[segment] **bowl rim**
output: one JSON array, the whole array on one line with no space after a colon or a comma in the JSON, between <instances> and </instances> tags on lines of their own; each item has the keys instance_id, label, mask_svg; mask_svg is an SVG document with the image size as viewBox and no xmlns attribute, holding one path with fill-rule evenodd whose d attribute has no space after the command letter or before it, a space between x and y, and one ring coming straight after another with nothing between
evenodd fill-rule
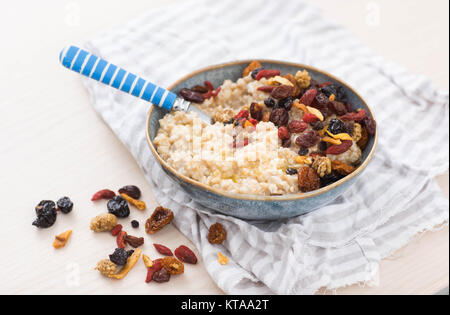
<instances>
[{"instance_id":1,"label":"bowl rim","mask_svg":"<svg viewBox=\"0 0 450 315\"><path fill-rule=\"evenodd\" d=\"M313 197L323 194L351 180L360 174L367 166L372 159L378 143L378 125L377 127L372 148L368 155L361 165L353 172L338 181L317 190L305 193L301 193L278 195L260 195L232 193L226 191L211 187L188 177L180 173L172 167L160 157L150 138L149 130L150 120L154 107L155 106L151 106L147 115L146 126L146 136L147 142L153 154L162 167L169 171L173 175L185 182L212 193L229 198L235 199L257 201L291 201L307 199ZM372 118L375 119L372 111L365 100L356 90L342 80L323 70L310 66L298 63L266 59L248 59L246 60L238 60L204 67L194 71L182 77L168 87L167 89L172 90L174 87L187 79L204 72L235 65L247 65L254 60L258 60L261 64L269 63L295 67L320 73L332 79L350 90L361 100L368 110Z\"/></svg>"}]
</instances>

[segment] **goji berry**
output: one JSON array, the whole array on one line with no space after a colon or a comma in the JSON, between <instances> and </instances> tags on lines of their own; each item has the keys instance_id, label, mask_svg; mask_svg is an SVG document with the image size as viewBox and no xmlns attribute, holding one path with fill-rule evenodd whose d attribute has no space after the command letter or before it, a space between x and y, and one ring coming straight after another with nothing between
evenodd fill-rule
<instances>
[{"instance_id":1,"label":"goji berry","mask_svg":"<svg viewBox=\"0 0 450 315\"><path fill-rule=\"evenodd\" d=\"M110 199L114 197L116 195L114 191L108 189L104 189L95 193L91 199L91 201L96 201L102 199Z\"/></svg>"},{"instance_id":2,"label":"goji berry","mask_svg":"<svg viewBox=\"0 0 450 315\"><path fill-rule=\"evenodd\" d=\"M167 247L163 245L154 243L155 244L153 244L156 250L161 254L167 256L173 256L173 254L171 250Z\"/></svg>"},{"instance_id":3,"label":"goji berry","mask_svg":"<svg viewBox=\"0 0 450 315\"><path fill-rule=\"evenodd\" d=\"M258 120L251 118L250 118L247 120L255 126L258 124Z\"/></svg>"},{"instance_id":4,"label":"goji berry","mask_svg":"<svg viewBox=\"0 0 450 315\"><path fill-rule=\"evenodd\" d=\"M351 112L344 115L339 118L342 120L347 121L351 121L351 120L359 122L360 121L361 121L368 116L365 110L363 109L358 110L360 111L355 112Z\"/></svg>"},{"instance_id":5,"label":"goji berry","mask_svg":"<svg viewBox=\"0 0 450 315\"><path fill-rule=\"evenodd\" d=\"M209 90L214 90L214 87L210 81L204 81L204 85L208 87Z\"/></svg>"},{"instance_id":6,"label":"goji berry","mask_svg":"<svg viewBox=\"0 0 450 315\"><path fill-rule=\"evenodd\" d=\"M275 88L275 86L261 86L257 88L257 90L263 92L267 93L271 93Z\"/></svg>"},{"instance_id":7,"label":"goji berry","mask_svg":"<svg viewBox=\"0 0 450 315\"><path fill-rule=\"evenodd\" d=\"M318 86L320 87L318 88L321 88L332 84L332 82L324 82Z\"/></svg>"},{"instance_id":8,"label":"goji berry","mask_svg":"<svg viewBox=\"0 0 450 315\"><path fill-rule=\"evenodd\" d=\"M212 91L211 93L213 97L217 96L221 89L220 85L219 87Z\"/></svg>"},{"instance_id":9,"label":"goji berry","mask_svg":"<svg viewBox=\"0 0 450 315\"><path fill-rule=\"evenodd\" d=\"M319 118L315 115L311 113L306 113L305 115L304 113L302 120L307 123L313 123L319 120Z\"/></svg>"},{"instance_id":10,"label":"goji berry","mask_svg":"<svg viewBox=\"0 0 450 315\"><path fill-rule=\"evenodd\" d=\"M236 121L237 120L243 118L247 119L249 116L249 111L244 109L244 110L239 111L239 113L234 117Z\"/></svg>"},{"instance_id":11,"label":"goji berry","mask_svg":"<svg viewBox=\"0 0 450 315\"><path fill-rule=\"evenodd\" d=\"M255 76L255 80L259 80L264 77L264 78L268 78L279 75L280 73L280 71L278 70L273 70L263 69L258 72L259 73Z\"/></svg>"},{"instance_id":12,"label":"goji berry","mask_svg":"<svg viewBox=\"0 0 450 315\"><path fill-rule=\"evenodd\" d=\"M122 228L123 228L121 224L117 224L111 231L111 233L113 236L117 236L122 230Z\"/></svg>"},{"instance_id":13,"label":"goji berry","mask_svg":"<svg viewBox=\"0 0 450 315\"><path fill-rule=\"evenodd\" d=\"M326 150L326 154L330 154L335 155L341 154L349 150L353 143L353 141L349 140L342 140L342 143L339 145L333 145L327 148L329 149Z\"/></svg>"},{"instance_id":14,"label":"goji berry","mask_svg":"<svg viewBox=\"0 0 450 315\"><path fill-rule=\"evenodd\" d=\"M175 255L180 261L191 264L196 264L197 262L197 258L193 251L186 246L182 245L180 246L174 251Z\"/></svg>"},{"instance_id":15,"label":"goji berry","mask_svg":"<svg viewBox=\"0 0 450 315\"><path fill-rule=\"evenodd\" d=\"M310 106L314 100L318 92L316 89L309 89L303 94L299 101L302 105L303 104L307 106Z\"/></svg>"},{"instance_id":16,"label":"goji berry","mask_svg":"<svg viewBox=\"0 0 450 315\"><path fill-rule=\"evenodd\" d=\"M152 266L148 268L147 276L145 282L148 283L152 280L153 276L154 273L162 269L163 268L162 263L162 259L156 259L155 261L154 259Z\"/></svg>"},{"instance_id":17,"label":"goji berry","mask_svg":"<svg viewBox=\"0 0 450 315\"><path fill-rule=\"evenodd\" d=\"M118 235L117 236L116 241L118 249L119 248L125 248L125 240L127 236L127 233L124 231L120 231Z\"/></svg>"}]
</instances>

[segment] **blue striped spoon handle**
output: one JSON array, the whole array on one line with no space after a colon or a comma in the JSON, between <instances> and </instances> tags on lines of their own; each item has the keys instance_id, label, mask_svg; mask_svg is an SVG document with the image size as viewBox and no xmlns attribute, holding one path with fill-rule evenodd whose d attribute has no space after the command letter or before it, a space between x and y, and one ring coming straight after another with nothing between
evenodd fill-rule
<instances>
[{"instance_id":1,"label":"blue striped spoon handle","mask_svg":"<svg viewBox=\"0 0 450 315\"><path fill-rule=\"evenodd\" d=\"M71 70L127 93L149 102L159 107L169 110L182 110L187 111L189 107L190 103L181 98L177 98L176 94L170 91L156 85L97 56L83 49L72 45L65 48L61 51L59 58L63 66Z\"/></svg>"}]
</instances>

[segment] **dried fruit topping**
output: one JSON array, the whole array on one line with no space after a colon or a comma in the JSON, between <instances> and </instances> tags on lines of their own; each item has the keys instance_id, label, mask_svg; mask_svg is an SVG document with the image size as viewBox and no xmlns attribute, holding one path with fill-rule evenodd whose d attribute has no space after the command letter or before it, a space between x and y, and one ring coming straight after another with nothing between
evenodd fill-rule
<instances>
[{"instance_id":1,"label":"dried fruit topping","mask_svg":"<svg viewBox=\"0 0 450 315\"><path fill-rule=\"evenodd\" d=\"M115 225L111 231L112 236L117 236L122 230L123 226L121 224L117 224L116 227Z\"/></svg>"},{"instance_id":2,"label":"dried fruit topping","mask_svg":"<svg viewBox=\"0 0 450 315\"><path fill-rule=\"evenodd\" d=\"M144 243L144 238L142 237L137 237L129 235L128 234L125 238L125 242L134 248L136 248L143 245Z\"/></svg>"},{"instance_id":3,"label":"dried fruit topping","mask_svg":"<svg viewBox=\"0 0 450 315\"><path fill-rule=\"evenodd\" d=\"M285 140L290 138L290 134L288 128L284 126L280 126L282 127L279 127L278 132L278 136L281 140Z\"/></svg>"},{"instance_id":4,"label":"dried fruit topping","mask_svg":"<svg viewBox=\"0 0 450 315\"><path fill-rule=\"evenodd\" d=\"M222 224L218 223L216 223L210 226L209 230L208 239L211 244L222 244L222 242L226 239L227 233L225 229Z\"/></svg>"},{"instance_id":5,"label":"dried fruit topping","mask_svg":"<svg viewBox=\"0 0 450 315\"><path fill-rule=\"evenodd\" d=\"M311 106L321 109L327 108L330 101L328 97L323 93L322 92L318 92Z\"/></svg>"},{"instance_id":6,"label":"dried fruit topping","mask_svg":"<svg viewBox=\"0 0 450 315\"><path fill-rule=\"evenodd\" d=\"M298 173L298 170L294 168L287 168L286 173L288 175L294 175Z\"/></svg>"},{"instance_id":7,"label":"dried fruit topping","mask_svg":"<svg viewBox=\"0 0 450 315\"><path fill-rule=\"evenodd\" d=\"M254 70L261 67L261 65L258 61L254 60L256 61L252 61L243 71L243 72L242 76L245 77L249 75Z\"/></svg>"},{"instance_id":8,"label":"dried fruit topping","mask_svg":"<svg viewBox=\"0 0 450 315\"><path fill-rule=\"evenodd\" d=\"M320 141L320 137L318 133L317 132L313 130L308 130L310 131L306 131L298 136L296 139L295 143L300 147L304 147L309 148L315 145Z\"/></svg>"},{"instance_id":9,"label":"dried fruit topping","mask_svg":"<svg viewBox=\"0 0 450 315\"><path fill-rule=\"evenodd\" d=\"M294 88L293 96L296 97L301 93L301 89L298 84L295 78L292 74L289 73L283 76L283 77L287 79L291 83Z\"/></svg>"},{"instance_id":10,"label":"dried fruit topping","mask_svg":"<svg viewBox=\"0 0 450 315\"><path fill-rule=\"evenodd\" d=\"M172 275L183 274L184 272L184 266L182 262L177 259L173 257L164 257L162 260L162 264L165 269Z\"/></svg>"},{"instance_id":11,"label":"dried fruit topping","mask_svg":"<svg viewBox=\"0 0 450 315\"><path fill-rule=\"evenodd\" d=\"M125 194L131 197L131 198L138 199L141 197L141 192L139 188L137 186L133 185L127 185L118 190L119 194Z\"/></svg>"},{"instance_id":12,"label":"dried fruit topping","mask_svg":"<svg viewBox=\"0 0 450 315\"><path fill-rule=\"evenodd\" d=\"M327 142L323 141L320 141L318 147L319 150L325 152L327 150L328 146Z\"/></svg>"},{"instance_id":13,"label":"dried fruit topping","mask_svg":"<svg viewBox=\"0 0 450 315\"><path fill-rule=\"evenodd\" d=\"M172 221L174 217L173 213L170 209L161 207L162 206L158 206L154 211L150 218L146 221L146 226L145 224L146 232L149 234L153 234L157 232Z\"/></svg>"},{"instance_id":14,"label":"dried fruit topping","mask_svg":"<svg viewBox=\"0 0 450 315\"><path fill-rule=\"evenodd\" d=\"M173 254L171 250L167 247L163 245L154 243L153 245L158 252L159 253L166 256L173 256Z\"/></svg>"},{"instance_id":15,"label":"dried fruit topping","mask_svg":"<svg viewBox=\"0 0 450 315\"><path fill-rule=\"evenodd\" d=\"M170 274L165 268L161 268L160 270L153 273L152 280L158 283L168 282L170 279Z\"/></svg>"},{"instance_id":16,"label":"dried fruit topping","mask_svg":"<svg viewBox=\"0 0 450 315\"><path fill-rule=\"evenodd\" d=\"M116 196L112 198L114 199L109 200L107 204L107 206L109 213L113 214L117 217L120 218L124 218L129 216L130 212L127 202L123 197L119 196Z\"/></svg>"},{"instance_id":17,"label":"dried fruit topping","mask_svg":"<svg viewBox=\"0 0 450 315\"><path fill-rule=\"evenodd\" d=\"M332 83L321 88L320 91L324 93L327 97L330 97L333 93L335 96L335 100L339 101L340 102L345 103L347 102L347 98L345 90L342 86L338 85L339 84Z\"/></svg>"},{"instance_id":18,"label":"dried fruit topping","mask_svg":"<svg viewBox=\"0 0 450 315\"><path fill-rule=\"evenodd\" d=\"M311 168L307 166L300 168L299 172L298 173L298 186L300 191L303 192L309 192L320 188L320 178L315 171Z\"/></svg>"},{"instance_id":19,"label":"dried fruit topping","mask_svg":"<svg viewBox=\"0 0 450 315\"><path fill-rule=\"evenodd\" d=\"M251 77L254 79L256 79L256 77L260 71L264 69L262 66L261 67L254 69L251 73Z\"/></svg>"},{"instance_id":20,"label":"dried fruit topping","mask_svg":"<svg viewBox=\"0 0 450 315\"><path fill-rule=\"evenodd\" d=\"M186 88L184 88L180 90L179 95L187 101L197 103L202 103L204 100L204 96L201 94L197 92L192 91Z\"/></svg>"},{"instance_id":21,"label":"dried fruit topping","mask_svg":"<svg viewBox=\"0 0 450 315\"><path fill-rule=\"evenodd\" d=\"M128 234L124 231L121 231L117 234L116 241L118 248L125 248L125 242L127 235Z\"/></svg>"},{"instance_id":22,"label":"dried fruit topping","mask_svg":"<svg viewBox=\"0 0 450 315\"><path fill-rule=\"evenodd\" d=\"M352 139L354 142L358 142L361 139L362 135L362 126L358 123L353 123L349 122L352 124ZM346 129L348 130L349 128L346 124Z\"/></svg>"},{"instance_id":23,"label":"dried fruit topping","mask_svg":"<svg viewBox=\"0 0 450 315\"><path fill-rule=\"evenodd\" d=\"M307 156L296 156L294 159L295 162L301 164L311 165L312 164L312 160Z\"/></svg>"},{"instance_id":24,"label":"dried fruit topping","mask_svg":"<svg viewBox=\"0 0 450 315\"><path fill-rule=\"evenodd\" d=\"M138 228L139 226L139 222L136 220L132 220L131 222L131 226L134 228Z\"/></svg>"},{"instance_id":25,"label":"dried fruit topping","mask_svg":"<svg viewBox=\"0 0 450 315\"><path fill-rule=\"evenodd\" d=\"M275 106L276 105L276 101L272 98L270 97L266 99L265 99L264 103L267 107L271 108Z\"/></svg>"},{"instance_id":26,"label":"dried fruit topping","mask_svg":"<svg viewBox=\"0 0 450 315\"><path fill-rule=\"evenodd\" d=\"M327 136L326 136L321 140L324 142L330 143L334 145L340 145L342 143L339 139L335 139L331 137Z\"/></svg>"},{"instance_id":27,"label":"dried fruit topping","mask_svg":"<svg viewBox=\"0 0 450 315\"><path fill-rule=\"evenodd\" d=\"M369 136L366 128L364 125L361 130L361 137L358 142L357 140L357 145L359 146L361 150L365 149L365 148L367 145L369 138Z\"/></svg>"},{"instance_id":28,"label":"dried fruit topping","mask_svg":"<svg viewBox=\"0 0 450 315\"><path fill-rule=\"evenodd\" d=\"M333 145L327 148L326 153L326 154L337 155L341 154L349 150L353 143L353 141L349 140L343 140L341 144L339 145Z\"/></svg>"},{"instance_id":29,"label":"dried fruit topping","mask_svg":"<svg viewBox=\"0 0 450 315\"><path fill-rule=\"evenodd\" d=\"M66 214L71 212L73 208L73 203L70 199L69 197L61 197L57 202L57 210L61 211L61 212Z\"/></svg>"},{"instance_id":30,"label":"dried fruit topping","mask_svg":"<svg viewBox=\"0 0 450 315\"><path fill-rule=\"evenodd\" d=\"M301 103L305 105L306 106L310 106L313 102L318 92L316 89L309 89L303 94L299 101Z\"/></svg>"},{"instance_id":31,"label":"dried fruit topping","mask_svg":"<svg viewBox=\"0 0 450 315\"><path fill-rule=\"evenodd\" d=\"M57 249L64 247L67 243L72 233L72 230L68 230L68 231L62 233L56 236L54 242L53 241L53 246L56 250Z\"/></svg>"},{"instance_id":32,"label":"dried fruit topping","mask_svg":"<svg viewBox=\"0 0 450 315\"><path fill-rule=\"evenodd\" d=\"M190 88L190 90L201 94L207 93L209 90L210 89L206 86L198 85L193 86L195 87Z\"/></svg>"},{"instance_id":33,"label":"dried fruit topping","mask_svg":"<svg viewBox=\"0 0 450 315\"><path fill-rule=\"evenodd\" d=\"M95 193L91 199L91 201L96 201L102 199L111 199L116 195L114 191L108 189L104 189Z\"/></svg>"},{"instance_id":34,"label":"dried fruit topping","mask_svg":"<svg viewBox=\"0 0 450 315\"><path fill-rule=\"evenodd\" d=\"M286 85L282 85L278 86L272 91L271 96L276 99L283 99L294 95L294 89L292 86Z\"/></svg>"},{"instance_id":35,"label":"dried fruit topping","mask_svg":"<svg viewBox=\"0 0 450 315\"><path fill-rule=\"evenodd\" d=\"M320 183L321 187L324 187L333 183L343 178L343 176L335 172L332 172L332 173L320 178Z\"/></svg>"},{"instance_id":36,"label":"dried fruit topping","mask_svg":"<svg viewBox=\"0 0 450 315\"><path fill-rule=\"evenodd\" d=\"M110 231L115 227L117 226L117 218L114 214L105 213L97 216L92 219L90 223L90 229L94 231L95 232L103 232Z\"/></svg>"},{"instance_id":37,"label":"dried fruit topping","mask_svg":"<svg viewBox=\"0 0 450 315\"><path fill-rule=\"evenodd\" d=\"M263 106L257 103L252 103L250 107L250 111L251 117L259 121L262 119L262 113L263 115L262 109L263 111Z\"/></svg>"},{"instance_id":38,"label":"dried fruit topping","mask_svg":"<svg viewBox=\"0 0 450 315\"><path fill-rule=\"evenodd\" d=\"M344 115L340 117L341 120L346 121L354 121L359 122L363 120L367 117L366 111L363 109L358 110L360 111L355 112L351 112Z\"/></svg>"},{"instance_id":39,"label":"dried fruit topping","mask_svg":"<svg viewBox=\"0 0 450 315\"><path fill-rule=\"evenodd\" d=\"M193 251L186 246L182 245L181 244L174 252L175 256L181 261L185 263L194 264L198 263L197 262L197 258Z\"/></svg>"},{"instance_id":40,"label":"dried fruit topping","mask_svg":"<svg viewBox=\"0 0 450 315\"><path fill-rule=\"evenodd\" d=\"M290 138L288 139L283 139L282 142L282 147L287 148L289 148L291 146L292 142Z\"/></svg>"},{"instance_id":41,"label":"dried fruit topping","mask_svg":"<svg viewBox=\"0 0 450 315\"><path fill-rule=\"evenodd\" d=\"M249 111L244 109L240 111L239 112L234 118L236 120L243 119L241 118L247 119L249 116Z\"/></svg>"},{"instance_id":42,"label":"dried fruit topping","mask_svg":"<svg viewBox=\"0 0 450 315\"><path fill-rule=\"evenodd\" d=\"M95 269L99 271L102 275L107 276L109 276L115 274L117 270L117 265L107 259L103 259L97 263L97 265Z\"/></svg>"},{"instance_id":43,"label":"dried fruit topping","mask_svg":"<svg viewBox=\"0 0 450 315\"><path fill-rule=\"evenodd\" d=\"M310 124L313 129L313 130L317 131L322 130L325 126L324 122L318 121L311 123Z\"/></svg>"},{"instance_id":44,"label":"dried fruit topping","mask_svg":"<svg viewBox=\"0 0 450 315\"><path fill-rule=\"evenodd\" d=\"M342 133L334 134L330 132L327 129L327 134L333 138L339 140L353 140L353 138L347 133Z\"/></svg>"},{"instance_id":45,"label":"dried fruit topping","mask_svg":"<svg viewBox=\"0 0 450 315\"><path fill-rule=\"evenodd\" d=\"M309 151L309 149L305 147L300 147L299 152L298 150L298 154L301 156L305 156L308 155Z\"/></svg>"},{"instance_id":46,"label":"dried fruit topping","mask_svg":"<svg viewBox=\"0 0 450 315\"><path fill-rule=\"evenodd\" d=\"M328 125L328 129L327 130L333 134L336 134L343 133L346 131L344 122L336 118L332 119L331 119Z\"/></svg>"},{"instance_id":47,"label":"dried fruit topping","mask_svg":"<svg viewBox=\"0 0 450 315\"><path fill-rule=\"evenodd\" d=\"M143 260L146 267L147 268L149 268L153 266L153 262L147 255L143 254L142 257Z\"/></svg>"},{"instance_id":48,"label":"dried fruit topping","mask_svg":"<svg viewBox=\"0 0 450 315\"><path fill-rule=\"evenodd\" d=\"M263 92L267 93L271 93L276 87L277 86L266 85L265 86L261 86L257 88L257 90Z\"/></svg>"},{"instance_id":49,"label":"dried fruit topping","mask_svg":"<svg viewBox=\"0 0 450 315\"><path fill-rule=\"evenodd\" d=\"M331 162L331 166L332 170L344 176L345 176L353 172L355 169L354 167L345 163L335 160Z\"/></svg>"},{"instance_id":50,"label":"dried fruit topping","mask_svg":"<svg viewBox=\"0 0 450 315\"><path fill-rule=\"evenodd\" d=\"M129 257L128 252L122 248L116 248L113 254L109 255L110 261L116 264L117 265L122 266L126 264Z\"/></svg>"},{"instance_id":51,"label":"dried fruit topping","mask_svg":"<svg viewBox=\"0 0 450 315\"><path fill-rule=\"evenodd\" d=\"M149 267L148 268L147 276L145 282L148 283L153 279L154 272L155 273L159 271L163 268L162 263L162 259L157 259L153 261L151 266Z\"/></svg>"},{"instance_id":52,"label":"dried fruit topping","mask_svg":"<svg viewBox=\"0 0 450 315\"><path fill-rule=\"evenodd\" d=\"M310 86L312 81L311 78L306 70L302 70L304 71L298 71L295 76L295 80L296 80L298 85L301 89L305 89L309 87Z\"/></svg>"},{"instance_id":53,"label":"dried fruit topping","mask_svg":"<svg viewBox=\"0 0 450 315\"><path fill-rule=\"evenodd\" d=\"M299 133L304 131L307 129L308 125L307 123L297 120L293 120L288 124L288 128L290 132L295 133Z\"/></svg>"},{"instance_id":54,"label":"dried fruit topping","mask_svg":"<svg viewBox=\"0 0 450 315\"><path fill-rule=\"evenodd\" d=\"M319 177L323 177L328 174L331 174L332 168L332 163L330 159L328 157L316 156L314 159L314 161L311 166L316 172L319 176Z\"/></svg>"},{"instance_id":55,"label":"dried fruit topping","mask_svg":"<svg viewBox=\"0 0 450 315\"><path fill-rule=\"evenodd\" d=\"M221 265L225 265L228 264L229 260L228 257L227 257L220 252L218 252L218 261Z\"/></svg>"},{"instance_id":56,"label":"dried fruit topping","mask_svg":"<svg viewBox=\"0 0 450 315\"><path fill-rule=\"evenodd\" d=\"M288 111L290 111L292 107L294 101L294 97L291 96L280 100L278 103L278 107L284 108Z\"/></svg>"},{"instance_id":57,"label":"dried fruit topping","mask_svg":"<svg viewBox=\"0 0 450 315\"><path fill-rule=\"evenodd\" d=\"M319 119L316 115L315 115L311 113L305 113L302 118L303 121L307 123L314 123L320 120Z\"/></svg>"},{"instance_id":58,"label":"dried fruit topping","mask_svg":"<svg viewBox=\"0 0 450 315\"><path fill-rule=\"evenodd\" d=\"M271 113L269 120L275 125L278 127L287 125L289 119L289 115L285 108L275 108Z\"/></svg>"},{"instance_id":59,"label":"dried fruit topping","mask_svg":"<svg viewBox=\"0 0 450 315\"><path fill-rule=\"evenodd\" d=\"M367 117L363 119L363 122L369 135L374 136L376 132L376 122L373 118L369 117Z\"/></svg>"},{"instance_id":60,"label":"dried fruit topping","mask_svg":"<svg viewBox=\"0 0 450 315\"><path fill-rule=\"evenodd\" d=\"M56 207L54 202L49 200L42 200L35 208L35 210L37 217L35 221L31 224L39 228L48 228L52 226L55 222L57 217Z\"/></svg>"},{"instance_id":61,"label":"dried fruit topping","mask_svg":"<svg viewBox=\"0 0 450 315\"><path fill-rule=\"evenodd\" d=\"M346 133L353 137L355 130L355 125L358 124L351 121L349 121L344 123L345 125L344 129Z\"/></svg>"},{"instance_id":62,"label":"dried fruit topping","mask_svg":"<svg viewBox=\"0 0 450 315\"><path fill-rule=\"evenodd\" d=\"M261 69L256 75L254 79L256 80L260 80L262 78L268 78L276 76L280 74L280 72L281 71L277 70Z\"/></svg>"},{"instance_id":63,"label":"dried fruit topping","mask_svg":"<svg viewBox=\"0 0 450 315\"><path fill-rule=\"evenodd\" d=\"M146 207L145 201L137 200L131 197L124 193L122 193L119 195L129 203L134 206L138 209L140 210L144 210Z\"/></svg>"},{"instance_id":64,"label":"dried fruit topping","mask_svg":"<svg viewBox=\"0 0 450 315\"><path fill-rule=\"evenodd\" d=\"M340 102L336 101L330 101L328 108L332 112L338 115L343 115L347 113L347 109L346 105Z\"/></svg>"},{"instance_id":65,"label":"dried fruit topping","mask_svg":"<svg viewBox=\"0 0 450 315\"><path fill-rule=\"evenodd\" d=\"M324 82L320 84L319 87L320 88L327 86L332 84L332 82Z\"/></svg>"},{"instance_id":66,"label":"dried fruit topping","mask_svg":"<svg viewBox=\"0 0 450 315\"><path fill-rule=\"evenodd\" d=\"M139 259L142 252L140 249L136 249L134 253L129 257L125 266L116 274L109 275L110 278L119 279L119 280L124 278L134 266Z\"/></svg>"},{"instance_id":67,"label":"dried fruit topping","mask_svg":"<svg viewBox=\"0 0 450 315\"><path fill-rule=\"evenodd\" d=\"M321 121L325 120L324 119L324 117L322 113L317 109L313 107L309 106L307 106L307 108L308 112L314 115Z\"/></svg>"}]
</instances>

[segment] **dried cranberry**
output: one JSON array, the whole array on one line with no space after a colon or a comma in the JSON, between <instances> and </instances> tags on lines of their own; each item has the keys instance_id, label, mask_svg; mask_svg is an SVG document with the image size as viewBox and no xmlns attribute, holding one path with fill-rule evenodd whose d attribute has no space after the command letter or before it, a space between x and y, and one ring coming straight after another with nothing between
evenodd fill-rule
<instances>
[{"instance_id":1,"label":"dried cranberry","mask_svg":"<svg viewBox=\"0 0 450 315\"><path fill-rule=\"evenodd\" d=\"M244 118L247 119L249 116L249 111L244 109L240 111L239 111L237 115L234 117L236 121L237 120Z\"/></svg>"},{"instance_id":2,"label":"dried cranberry","mask_svg":"<svg viewBox=\"0 0 450 315\"><path fill-rule=\"evenodd\" d=\"M302 120L306 123L313 123L318 121L320 119L317 116L311 113L307 113L303 115Z\"/></svg>"},{"instance_id":3,"label":"dried cranberry","mask_svg":"<svg viewBox=\"0 0 450 315\"><path fill-rule=\"evenodd\" d=\"M117 191L121 194L123 193L135 199L139 199L141 196L141 192L139 188L137 186L133 185L128 185L123 187Z\"/></svg>"},{"instance_id":4,"label":"dried cranberry","mask_svg":"<svg viewBox=\"0 0 450 315\"><path fill-rule=\"evenodd\" d=\"M296 140L296 144L300 147L302 147L302 146L307 148L311 147L315 145L319 142L320 138L320 137L317 132L313 130L309 130L299 135Z\"/></svg>"},{"instance_id":5,"label":"dried cranberry","mask_svg":"<svg viewBox=\"0 0 450 315\"><path fill-rule=\"evenodd\" d=\"M186 88L184 88L180 90L179 95L185 99L187 101L193 102L196 103L201 103L205 100L204 99L203 95L197 92L192 91Z\"/></svg>"},{"instance_id":6,"label":"dried cranberry","mask_svg":"<svg viewBox=\"0 0 450 315\"><path fill-rule=\"evenodd\" d=\"M270 108L274 107L276 105L276 101L272 98L270 97L268 98L264 101L264 103L265 105Z\"/></svg>"},{"instance_id":7,"label":"dried cranberry","mask_svg":"<svg viewBox=\"0 0 450 315\"><path fill-rule=\"evenodd\" d=\"M287 125L289 119L289 115L285 108L275 108L272 112L270 116L269 120L273 123L278 127Z\"/></svg>"}]
</instances>

